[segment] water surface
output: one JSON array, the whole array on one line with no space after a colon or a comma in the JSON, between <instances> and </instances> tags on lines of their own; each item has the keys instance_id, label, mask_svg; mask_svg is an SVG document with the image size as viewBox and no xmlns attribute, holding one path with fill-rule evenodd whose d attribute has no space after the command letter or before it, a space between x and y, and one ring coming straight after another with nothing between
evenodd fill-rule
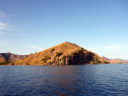
<instances>
[{"instance_id":1,"label":"water surface","mask_svg":"<svg viewBox=\"0 0 128 96\"><path fill-rule=\"evenodd\" d=\"M25 96L128 96L128 64L99 64L95 65L78 65L58 66L0 66L0 96L6 96L10 95L12 96L16 95Z\"/></svg>"}]
</instances>

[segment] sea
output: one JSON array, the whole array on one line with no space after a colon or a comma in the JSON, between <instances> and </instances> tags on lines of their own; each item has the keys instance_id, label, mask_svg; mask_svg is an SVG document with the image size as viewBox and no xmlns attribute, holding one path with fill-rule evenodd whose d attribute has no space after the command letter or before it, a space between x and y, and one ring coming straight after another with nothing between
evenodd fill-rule
<instances>
[{"instance_id":1,"label":"sea","mask_svg":"<svg viewBox=\"0 0 128 96\"><path fill-rule=\"evenodd\" d=\"M0 66L0 96L128 96L128 64L99 64L91 65L87 64L89 65L71 65L51 66Z\"/></svg>"}]
</instances>

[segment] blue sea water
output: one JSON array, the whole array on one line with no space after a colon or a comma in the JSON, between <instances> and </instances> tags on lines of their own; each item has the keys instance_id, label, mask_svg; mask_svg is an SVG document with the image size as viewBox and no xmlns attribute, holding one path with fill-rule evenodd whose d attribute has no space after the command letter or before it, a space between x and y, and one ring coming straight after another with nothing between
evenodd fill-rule
<instances>
[{"instance_id":1,"label":"blue sea water","mask_svg":"<svg viewBox=\"0 0 128 96\"><path fill-rule=\"evenodd\" d=\"M128 96L128 64L99 64L95 65L78 65L58 66L0 66L0 96L50 96Z\"/></svg>"}]
</instances>

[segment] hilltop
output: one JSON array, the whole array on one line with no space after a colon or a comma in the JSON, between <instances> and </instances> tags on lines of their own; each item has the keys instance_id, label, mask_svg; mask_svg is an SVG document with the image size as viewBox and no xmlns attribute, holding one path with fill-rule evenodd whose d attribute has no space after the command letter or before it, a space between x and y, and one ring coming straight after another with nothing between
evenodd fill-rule
<instances>
[{"instance_id":1,"label":"hilltop","mask_svg":"<svg viewBox=\"0 0 128 96\"><path fill-rule=\"evenodd\" d=\"M101 64L106 63L103 59L103 58L98 55L97 54L87 50L73 43L67 42L65 42L50 48L42 51L35 54L31 55L25 59L14 63L14 65L70 65L87 64Z\"/></svg>"}]
</instances>

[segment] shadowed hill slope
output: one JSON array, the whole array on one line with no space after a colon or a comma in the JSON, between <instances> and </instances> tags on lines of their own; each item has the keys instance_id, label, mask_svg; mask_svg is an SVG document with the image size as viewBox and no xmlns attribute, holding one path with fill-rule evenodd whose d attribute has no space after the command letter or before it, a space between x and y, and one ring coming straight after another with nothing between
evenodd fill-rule
<instances>
[{"instance_id":1,"label":"shadowed hill slope","mask_svg":"<svg viewBox=\"0 0 128 96\"><path fill-rule=\"evenodd\" d=\"M67 42L63 42L65 43L62 43L58 45L53 47L37 53L30 56L25 59L18 62L15 62L14 65L69 65L86 64L98 64L105 63L103 59L101 57L94 53L85 49L84 49L81 47L73 43Z\"/></svg>"},{"instance_id":2,"label":"shadowed hill slope","mask_svg":"<svg viewBox=\"0 0 128 96\"><path fill-rule=\"evenodd\" d=\"M18 55L10 53L0 53L0 63L1 65L6 64L10 62L14 62L22 60L26 58L27 57L29 56L27 55Z\"/></svg>"}]
</instances>

